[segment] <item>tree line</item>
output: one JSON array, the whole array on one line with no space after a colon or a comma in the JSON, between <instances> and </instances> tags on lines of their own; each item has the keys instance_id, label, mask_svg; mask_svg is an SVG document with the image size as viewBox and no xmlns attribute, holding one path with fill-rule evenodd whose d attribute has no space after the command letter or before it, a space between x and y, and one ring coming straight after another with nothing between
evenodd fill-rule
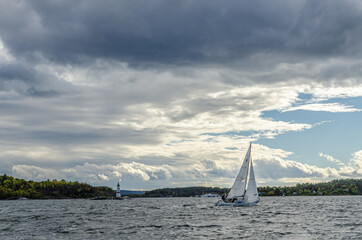
<instances>
[{"instance_id":1,"label":"tree line","mask_svg":"<svg viewBox=\"0 0 362 240\"><path fill-rule=\"evenodd\" d=\"M115 192L112 188L106 187L95 187L86 183L72 182L68 182L64 180L49 180L38 182L15 178L5 174L0 176L0 199L17 199L23 197L31 199L50 199L73 198L95 198L99 197L110 198L115 198ZM327 182L315 183L308 183L298 184L294 186L288 186L272 187L268 186L258 187L259 196L280 196L284 195L288 196L295 195L362 195L362 179L339 179ZM191 197L198 196L209 193L217 194L221 195L228 192L229 188L209 187L185 187L181 188L168 188L156 189L151 191L147 191L143 194L131 195L131 197Z\"/></svg>"},{"instance_id":2,"label":"tree line","mask_svg":"<svg viewBox=\"0 0 362 240\"><path fill-rule=\"evenodd\" d=\"M64 180L56 181L58 180L49 180L38 182L31 181L27 181L23 179L18 179L11 176L4 175L0 175L0 199L17 199L22 197L32 199L50 199L73 198L89 198L98 197L102 196L110 198L115 197L115 191L108 187L95 187L85 183L73 182L68 182Z\"/></svg>"},{"instance_id":3,"label":"tree line","mask_svg":"<svg viewBox=\"0 0 362 240\"><path fill-rule=\"evenodd\" d=\"M294 186L284 186L276 187L268 186L258 187L258 191L260 196L277 196L306 195L362 195L362 179L339 179L327 182L315 183L308 183L298 184ZM143 196L138 197L187 197L198 196L209 193L218 194L220 195L228 192L230 189L226 188L210 187L187 187L183 188L168 188L158 189L146 192Z\"/></svg>"},{"instance_id":4,"label":"tree line","mask_svg":"<svg viewBox=\"0 0 362 240\"><path fill-rule=\"evenodd\" d=\"M208 193L213 193L221 195L227 191L228 191L228 188L208 187L183 187L181 188L163 188L145 192L141 197L192 197L202 195Z\"/></svg>"},{"instance_id":5,"label":"tree line","mask_svg":"<svg viewBox=\"0 0 362 240\"><path fill-rule=\"evenodd\" d=\"M264 187L258 187L258 191L260 192L260 195L271 196L282 196L284 192L285 196L296 195L362 195L362 179L337 179L339 180L334 180L326 182L316 183L308 183L296 184L296 186L271 187L268 186Z\"/></svg>"}]
</instances>

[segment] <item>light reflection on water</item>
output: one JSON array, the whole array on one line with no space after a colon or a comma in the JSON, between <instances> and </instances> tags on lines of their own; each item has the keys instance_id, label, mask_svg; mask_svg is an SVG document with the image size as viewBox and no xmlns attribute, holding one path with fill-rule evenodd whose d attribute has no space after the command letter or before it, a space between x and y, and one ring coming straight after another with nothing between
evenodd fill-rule
<instances>
[{"instance_id":1,"label":"light reflection on water","mask_svg":"<svg viewBox=\"0 0 362 240\"><path fill-rule=\"evenodd\" d=\"M110 200L99 201L85 200L37 200L15 201L0 201L0 239L147 239L238 239L242 238L255 239L362 239L362 196L295 196L291 197L262 197L259 206L253 207L215 207L216 198L158 198L136 199L120 201Z\"/></svg>"}]
</instances>

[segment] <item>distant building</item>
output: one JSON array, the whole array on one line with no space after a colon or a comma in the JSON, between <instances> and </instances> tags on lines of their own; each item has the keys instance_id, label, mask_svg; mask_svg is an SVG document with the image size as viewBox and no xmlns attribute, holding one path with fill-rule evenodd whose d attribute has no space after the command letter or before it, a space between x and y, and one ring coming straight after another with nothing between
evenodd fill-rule
<instances>
[{"instance_id":1,"label":"distant building","mask_svg":"<svg viewBox=\"0 0 362 240\"><path fill-rule=\"evenodd\" d=\"M116 197L119 198L121 197L120 188L119 179L118 181L116 195Z\"/></svg>"}]
</instances>

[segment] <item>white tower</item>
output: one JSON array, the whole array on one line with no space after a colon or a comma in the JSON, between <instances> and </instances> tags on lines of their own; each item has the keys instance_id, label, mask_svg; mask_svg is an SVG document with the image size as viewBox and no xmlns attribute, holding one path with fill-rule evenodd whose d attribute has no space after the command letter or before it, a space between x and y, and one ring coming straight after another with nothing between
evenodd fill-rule
<instances>
[{"instance_id":1,"label":"white tower","mask_svg":"<svg viewBox=\"0 0 362 240\"><path fill-rule=\"evenodd\" d=\"M118 181L116 195L116 197L119 198L121 197L120 188L119 179Z\"/></svg>"}]
</instances>

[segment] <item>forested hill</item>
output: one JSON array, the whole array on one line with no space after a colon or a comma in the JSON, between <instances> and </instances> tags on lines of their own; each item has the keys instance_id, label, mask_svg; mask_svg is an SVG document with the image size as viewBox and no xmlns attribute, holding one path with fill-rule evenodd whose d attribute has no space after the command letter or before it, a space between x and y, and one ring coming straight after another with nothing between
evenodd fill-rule
<instances>
[{"instance_id":1,"label":"forested hill","mask_svg":"<svg viewBox=\"0 0 362 240\"><path fill-rule=\"evenodd\" d=\"M362 179L340 179L327 182L309 184L311 183L298 184L295 186L271 187L268 186L264 187L258 187L258 191L260 194L260 196L282 196L284 192L285 196L292 195L362 195ZM219 194L227 193L229 189L225 188L201 187L187 187L183 188L168 188L158 189L146 192L143 197L187 197L201 195L208 193L212 193Z\"/></svg>"},{"instance_id":2,"label":"forested hill","mask_svg":"<svg viewBox=\"0 0 362 240\"><path fill-rule=\"evenodd\" d=\"M55 180L49 180L40 182L28 181L5 175L0 175L0 199L17 199L21 197L32 199L47 199L51 198L55 199L68 198L87 198L100 197L111 198L115 197L115 191L108 187L95 187L85 183L72 182L68 182L64 180L59 181ZM273 187L257 187L261 196L273 196L292 195L362 195L362 179L340 179L327 182L308 184L310 183L298 184L295 186ZM166 188L147 191L142 195L133 195L133 197L188 197L201 195L209 193L220 194L227 193L229 188L207 187L185 187L183 188Z\"/></svg>"},{"instance_id":3,"label":"forested hill","mask_svg":"<svg viewBox=\"0 0 362 240\"><path fill-rule=\"evenodd\" d=\"M229 190L229 189L225 188L211 187L184 187L182 188L168 188L158 189L150 191L144 192L146 193L142 196L145 197L191 197L208 193L213 193L221 195L222 194Z\"/></svg>"},{"instance_id":4,"label":"forested hill","mask_svg":"<svg viewBox=\"0 0 362 240\"><path fill-rule=\"evenodd\" d=\"M328 182L314 183L315 184L309 183L298 184L295 186L273 187L258 187L258 191L263 195L274 196L281 196L284 192L286 196L287 195L362 195L362 179L340 179L334 180Z\"/></svg>"},{"instance_id":5,"label":"forested hill","mask_svg":"<svg viewBox=\"0 0 362 240\"><path fill-rule=\"evenodd\" d=\"M102 196L110 198L115 197L115 191L108 187L95 187L85 183L72 182L68 182L64 180L59 181L55 180L49 181L49 180L40 182L28 181L22 179L18 179L11 176L4 175L0 175L0 199L15 199L23 197L31 199L45 199L54 198L58 199L65 198L89 198L98 197Z\"/></svg>"}]
</instances>

